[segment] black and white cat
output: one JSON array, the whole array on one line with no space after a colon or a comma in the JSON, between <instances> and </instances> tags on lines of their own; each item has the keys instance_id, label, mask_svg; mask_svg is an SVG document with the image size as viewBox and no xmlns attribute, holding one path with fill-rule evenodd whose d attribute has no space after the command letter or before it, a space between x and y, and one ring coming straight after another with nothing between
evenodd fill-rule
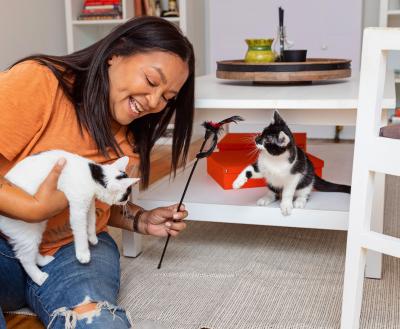
<instances>
[{"instance_id":1,"label":"black and white cat","mask_svg":"<svg viewBox=\"0 0 400 329\"><path fill-rule=\"evenodd\" d=\"M265 178L267 181L268 193L257 201L257 205L266 206L273 202L280 197L281 201L280 206L283 215L290 215L293 208L304 208L308 198L313 188L320 191L329 192L337 192L350 193L351 187L346 185L342 185L329 182L322 179L315 174L313 165L303 150L296 146L293 136L289 128L276 110L271 121L271 122L255 140L256 145L260 152L257 162L246 167L239 175L233 183L233 188L237 189L244 185L249 178Z\"/></svg>"},{"instance_id":2,"label":"black and white cat","mask_svg":"<svg viewBox=\"0 0 400 329\"><path fill-rule=\"evenodd\" d=\"M76 257L80 263L87 263L91 260L88 241L93 245L97 244L96 227L95 198L110 205L116 204L123 205L127 202L131 192L131 185L140 180L136 178L129 178L125 172L129 158L125 156L120 158L110 165L101 165L75 154L58 150L39 153L28 157L15 165L5 176L7 180L33 195L61 156L66 159L66 164L58 180L58 189L64 193L69 202L70 224L73 233ZM7 236L8 240L26 272L36 284L42 285L49 275L40 270L37 265L43 266L54 260L53 256L42 256L39 252L39 247L47 222L31 223L0 216L0 231Z\"/></svg>"}]
</instances>

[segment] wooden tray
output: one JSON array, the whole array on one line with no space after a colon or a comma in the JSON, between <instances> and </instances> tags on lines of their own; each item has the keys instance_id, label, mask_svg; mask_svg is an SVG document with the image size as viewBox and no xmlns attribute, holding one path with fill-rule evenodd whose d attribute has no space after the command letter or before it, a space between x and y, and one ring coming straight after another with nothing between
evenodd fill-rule
<instances>
[{"instance_id":1,"label":"wooden tray","mask_svg":"<svg viewBox=\"0 0 400 329\"><path fill-rule=\"evenodd\" d=\"M304 62L283 62L261 63L247 63L242 60L228 60L218 61L216 74L217 78L225 79L273 83L309 82L316 81L335 79L347 78L351 76L351 60L343 59L337 59L311 58Z\"/></svg>"}]
</instances>

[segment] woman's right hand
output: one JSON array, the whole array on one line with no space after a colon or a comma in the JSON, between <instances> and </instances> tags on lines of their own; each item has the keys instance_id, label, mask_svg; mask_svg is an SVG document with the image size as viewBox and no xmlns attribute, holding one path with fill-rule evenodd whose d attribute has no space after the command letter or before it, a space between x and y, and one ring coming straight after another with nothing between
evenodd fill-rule
<instances>
[{"instance_id":1,"label":"woman's right hand","mask_svg":"<svg viewBox=\"0 0 400 329\"><path fill-rule=\"evenodd\" d=\"M64 210L68 207L68 201L65 196L64 193L58 190L57 187L59 177L66 163L66 159L61 158L54 166L46 178L42 183L34 196L35 203L34 205L33 212L34 216L33 220L38 222L44 220L45 220L58 214Z\"/></svg>"}]
</instances>

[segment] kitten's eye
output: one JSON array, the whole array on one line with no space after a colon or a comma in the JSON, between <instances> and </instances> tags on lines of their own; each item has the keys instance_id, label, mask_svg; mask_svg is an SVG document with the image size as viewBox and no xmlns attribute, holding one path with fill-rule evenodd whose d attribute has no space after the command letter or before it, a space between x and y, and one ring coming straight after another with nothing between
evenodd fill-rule
<instances>
[{"instance_id":1,"label":"kitten's eye","mask_svg":"<svg viewBox=\"0 0 400 329\"><path fill-rule=\"evenodd\" d=\"M116 179L120 180L126 178L128 178L128 175L124 172L121 171L121 174L116 177Z\"/></svg>"}]
</instances>

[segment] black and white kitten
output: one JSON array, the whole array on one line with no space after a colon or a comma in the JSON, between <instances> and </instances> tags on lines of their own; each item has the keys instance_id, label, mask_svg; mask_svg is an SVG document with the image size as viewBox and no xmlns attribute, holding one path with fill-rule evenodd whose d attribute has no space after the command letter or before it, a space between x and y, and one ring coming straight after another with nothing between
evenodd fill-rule
<instances>
[{"instance_id":1,"label":"black and white kitten","mask_svg":"<svg viewBox=\"0 0 400 329\"><path fill-rule=\"evenodd\" d=\"M125 171L129 158L125 156L110 164L99 164L72 153L60 150L52 150L29 156L16 164L5 176L9 181L23 189L30 194L34 195L40 185L47 176L56 162L62 157L68 160L59 178L57 188L64 193L69 202L70 224L74 237L75 251L76 257L80 263L89 263L90 257L89 242L94 245L98 242L96 234L96 227L95 198L110 205L125 205L131 193L131 185L139 181L139 178L129 178ZM0 231L8 237L16 256L20 261L24 269L36 284L42 285L49 275L40 270L37 265L43 266L54 260L53 256L44 256L39 253L39 247L47 222L32 223L13 219L0 214Z\"/></svg>"},{"instance_id":2,"label":"black and white kitten","mask_svg":"<svg viewBox=\"0 0 400 329\"><path fill-rule=\"evenodd\" d=\"M304 208L308 198L313 188L319 191L330 192L337 192L350 193L351 187L347 185L342 185L329 182L322 179L315 174L313 165L303 150L296 146L293 136L289 128L276 110L271 121L271 122L255 140L256 145L260 152L256 163L248 166L242 171L233 183L233 188L237 189L244 185L249 178L265 178L267 181L268 193L257 201L257 205L266 206L277 199L281 199L280 207L283 215L290 215L293 208Z\"/></svg>"}]
</instances>

